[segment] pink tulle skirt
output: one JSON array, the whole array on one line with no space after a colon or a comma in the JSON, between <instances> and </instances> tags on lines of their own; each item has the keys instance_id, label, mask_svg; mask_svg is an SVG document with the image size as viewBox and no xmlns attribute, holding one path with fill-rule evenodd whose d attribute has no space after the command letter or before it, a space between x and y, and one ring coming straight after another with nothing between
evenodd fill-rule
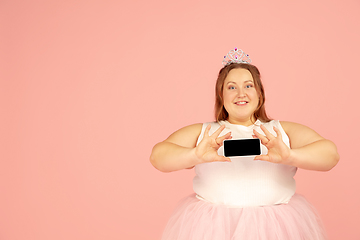
<instances>
[{"instance_id":1,"label":"pink tulle skirt","mask_svg":"<svg viewBox=\"0 0 360 240\"><path fill-rule=\"evenodd\" d=\"M327 239L323 226L320 219L312 205L302 196L298 194L294 195L288 204L259 207L231 208L224 205L210 203L198 199L194 193L183 200L174 212L168 222L163 234L162 240L321 240Z\"/></svg>"}]
</instances>

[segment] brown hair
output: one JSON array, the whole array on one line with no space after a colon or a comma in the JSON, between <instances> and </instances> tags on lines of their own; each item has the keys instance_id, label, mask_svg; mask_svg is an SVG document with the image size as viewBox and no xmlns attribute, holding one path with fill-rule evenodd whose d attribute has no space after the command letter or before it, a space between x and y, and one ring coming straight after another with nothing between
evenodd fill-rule
<instances>
[{"instance_id":1,"label":"brown hair","mask_svg":"<svg viewBox=\"0 0 360 240\"><path fill-rule=\"evenodd\" d=\"M217 79L215 93L216 97L215 102L215 118L217 122L223 120L227 120L228 116L228 113L224 107L223 100L223 86L226 78L228 74L231 70L239 68L246 69L250 72L254 80L255 88L259 96L259 104L253 115L256 120L258 119L264 122L268 122L272 120L267 116L264 105L265 101L265 94L263 86L261 80L260 73L257 67L253 65L244 63L232 63L223 67L220 71Z\"/></svg>"}]
</instances>

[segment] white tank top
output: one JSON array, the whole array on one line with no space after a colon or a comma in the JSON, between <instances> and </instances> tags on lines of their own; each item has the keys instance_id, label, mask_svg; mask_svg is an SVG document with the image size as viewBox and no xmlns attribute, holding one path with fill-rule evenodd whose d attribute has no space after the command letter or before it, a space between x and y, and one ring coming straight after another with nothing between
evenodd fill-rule
<instances>
[{"instance_id":1,"label":"white tank top","mask_svg":"<svg viewBox=\"0 0 360 240\"><path fill-rule=\"evenodd\" d=\"M231 157L232 162L215 162L199 164L195 166L196 175L193 180L193 188L198 198L207 201L218 204L223 204L232 207L261 206L288 203L291 198L295 193L296 185L294 178L297 168L292 166L272 163L264 161L254 161L254 156L250 157ZM210 135L222 125L226 126L220 136L224 135L230 131L232 134L232 139L247 138L252 138L254 128L260 133L264 134L260 128L260 124L264 125L274 136L277 136L272 126L276 126L281 132L284 143L289 147L289 139L278 120L273 120L267 123L263 123L257 119L254 125L247 127L245 126L232 124L226 121L208 123L204 123L197 144L202 140L206 126L211 123ZM261 145L262 154L267 154L267 148L263 145ZM223 155L223 146L218 149L218 155Z\"/></svg>"}]
</instances>

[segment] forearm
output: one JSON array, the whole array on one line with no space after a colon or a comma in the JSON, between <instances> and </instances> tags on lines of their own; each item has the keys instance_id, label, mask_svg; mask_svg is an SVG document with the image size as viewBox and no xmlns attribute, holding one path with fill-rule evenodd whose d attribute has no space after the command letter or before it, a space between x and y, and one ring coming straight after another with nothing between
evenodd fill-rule
<instances>
[{"instance_id":1,"label":"forearm","mask_svg":"<svg viewBox=\"0 0 360 240\"><path fill-rule=\"evenodd\" d=\"M199 159L195 156L195 148L188 148L184 147L168 142L160 142L153 148L152 153L150 157L151 162L154 167L163 172L170 172L188 168L192 167L199 163Z\"/></svg>"},{"instance_id":2,"label":"forearm","mask_svg":"<svg viewBox=\"0 0 360 240\"><path fill-rule=\"evenodd\" d=\"M334 143L325 139L317 141L300 148L291 149L291 153L288 159L289 165L291 165L304 169L322 171L326 171L330 170L337 164L339 160L339 156L337 152L337 149Z\"/></svg>"}]
</instances>

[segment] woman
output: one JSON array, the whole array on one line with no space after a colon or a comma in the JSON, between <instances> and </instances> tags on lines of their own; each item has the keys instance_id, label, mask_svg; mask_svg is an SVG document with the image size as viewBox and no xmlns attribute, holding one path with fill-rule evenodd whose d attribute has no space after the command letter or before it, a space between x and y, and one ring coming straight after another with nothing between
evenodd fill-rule
<instances>
[{"instance_id":1,"label":"woman","mask_svg":"<svg viewBox=\"0 0 360 240\"><path fill-rule=\"evenodd\" d=\"M187 126L171 134L166 140L155 145L150 158L152 165L162 172L168 172L195 167L196 173L193 183L195 193L185 199L175 211L169 221L163 235L163 239L225 240L250 239L326 239L321 222L312 206L301 196L295 193L295 182L294 178L297 168L322 171L328 171L337 164L339 157L334 143L322 137L312 129L300 124L269 119L264 108L265 96L258 69L250 63L248 56L239 49L229 51L223 62L225 66L220 70L216 85L215 122ZM228 158L223 155L223 140L249 138L260 138L262 154L257 156L236 157Z\"/></svg>"}]
</instances>

